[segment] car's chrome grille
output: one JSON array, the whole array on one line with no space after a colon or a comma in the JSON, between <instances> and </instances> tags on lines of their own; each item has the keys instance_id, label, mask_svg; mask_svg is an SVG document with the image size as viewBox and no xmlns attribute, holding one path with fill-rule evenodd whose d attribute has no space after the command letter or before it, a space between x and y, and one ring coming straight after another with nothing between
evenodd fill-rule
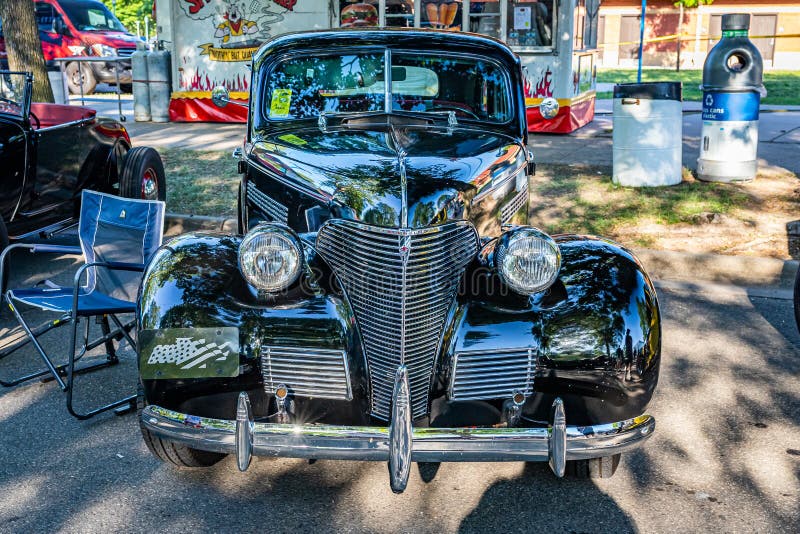
<instances>
[{"instance_id":1,"label":"car's chrome grille","mask_svg":"<svg viewBox=\"0 0 800 534\"><path fill-rule=\"evenodd\" d=\"M525 185L508 203L501 207L501 224L507 224L512 218L527 202L529 193L527 185Z\"/></svg>"},{"instance_id":2,"label":"car's chrome grille","mask_svg":"<svg viewBox=\"0 0 800 534\"><path fill-rule=\"evenodd\" d=\"M537 353L534 347L496 351L471 351L457 352L455 356L448 395L451 400L482 400L511 398L515 392L521 392L527 397L533 393L534 379Z\"/></svg>"},{"instance_id":3,"label":"car's chrome grille","mask_svg":"<svg viewBox=\"0 0 800 534\"><path fill-rule=\"evenodd\" d=\"M247 197L254 207L272 222L277 222L285 224L288 222L288 208L279 202L273 199L258 189L256 185L250 180L247 185Z\"/></svg>"},{"instance_id":4,"label":"car's chrome grille","mask_svg":"<svg viewBox=\"0 0 800 534\"><path fill-rule=\"evenodd\" d=\"M120 57L129 57L134 53L136 49L134 48L117 48L117 55Z\"/></svg>"},{"instance_id":5,"label":"car's chrome grille","mask_svg":"<svg viewBox=\"0 0 800 534\"><path fill-rule=\"evenodd\" d=\"M351 388L345 352L341 350L301 347L262 346L261 351L261 368L265 391L271 395L279 385L285 385L293 396L348 400L352 399Z\"/></svg>"},{"instance_id":6,"label":"car's chrome grille","mask_svg":"<svg viewBox=\"0 0 800 534\"><path fill-rule=\"evenodd\" d=\"M404 364L408 367L413 416L418 417L426 414L432 369L448 310L453 300L464 269L478 251L478 236L473 226L465 221L422 229L399 229L381 228L343 220L330 220L319 230L316 248L331 266L343 286L357 318L367 355L371 388L371 411L374 416L389 420L394 379L399 365Z\"/></svg>"}]
</instances>

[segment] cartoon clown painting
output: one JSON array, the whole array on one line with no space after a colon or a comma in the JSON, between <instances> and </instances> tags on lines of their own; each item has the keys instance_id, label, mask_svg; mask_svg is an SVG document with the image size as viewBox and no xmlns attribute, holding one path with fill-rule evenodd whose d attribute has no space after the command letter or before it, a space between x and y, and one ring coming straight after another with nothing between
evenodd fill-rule
<instances>
[{"instance_id":1,"label":"cartoon clown painting","mask_svg":"<svg viewBox=\"0 0 800 534\"><path fill-rule=\"evenodd\" d=\"M241 45L242 39L233 39L236 43L231 42L232 38L239 38L247 36L255 36L259 31L257 22L250 20L244 18L244 7L235 1L228 1L218 11L223 20L216 27L214 37L221 39L221 46Z\"/></svg>"}]
</instances>

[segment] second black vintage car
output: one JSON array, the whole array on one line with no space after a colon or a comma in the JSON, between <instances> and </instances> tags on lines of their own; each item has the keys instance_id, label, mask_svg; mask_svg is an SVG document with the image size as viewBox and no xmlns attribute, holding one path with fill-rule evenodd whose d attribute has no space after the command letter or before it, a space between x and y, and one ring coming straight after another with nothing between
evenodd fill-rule
<instances>
[{"instance_id":1,"label":"second black vintage car","mask_svg":"<svg viewBox=\"0 0 800 534\"><path fill-rule=\"evenodd\" d=\"M207 466L234 452L243 471L253 455L388 461L392 490L405 489L412 462L473 461L549 461L556 475L611 476L622 454L650 437L656 422L645 411L657 383L660 358L660 318L656 293L641 264L630 252L605 239L574 235L549 235L526 225L533 160L529 152L519 59L502 43L475 35L428 31L364 30L315 32L282 36L264 45L254 59L247 135L240 159L239 235L186 234L157 251L144 276L139 305L140 422L145 441L158 458L183 466ZM226 103L225 90L215 90L216 101Z\"/></svg>"},{"instance_id":2,"label":"second black vintage car","mask_svg":"<svg viewBox=\"0 0 800 534\"><path fill-rule=\"evenodd\" d=\"M0 71L0 162L3 181L0 191L0 251L10 240L20 240L40 234L48 236L77 223L82 189L89 189L134 198L165 200L166 186L163 166L158 152L148 147L131 148L130 138L125 128L116 120L96 116L95 110L85 107L43 103L31 103L32 77L30 73Z\"/></svg>"}]
</instances>

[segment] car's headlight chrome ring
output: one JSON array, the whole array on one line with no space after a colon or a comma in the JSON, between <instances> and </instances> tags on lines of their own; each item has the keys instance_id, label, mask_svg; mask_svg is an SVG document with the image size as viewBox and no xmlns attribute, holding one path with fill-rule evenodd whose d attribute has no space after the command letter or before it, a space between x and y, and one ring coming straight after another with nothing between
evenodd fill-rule
<instances>
[{"instance_id":1,"label":"car's headlight chrome ring","mask_svg":"<svg viewBox=\"0 0 800 534\"><path fill-rule=\"evenodd\" d=\"M285 289L295 282L302 271L304 258L301 244L298 238L287 228L277 224L263 223L258 225L245 235L239 247L238 254L239 269L247 282L258 291L269 293L274 293Z\"/></svg>"},{"instance_id":2,"label":"car's headlight chrome ring","mask_svg":"<svg viewBox=\"0 0 800 534\"><path fill-rule=\"evenodd\" d=\"M561 257L560 250L556 242L548 235L533 227L513 229L502 236L495 250L494 259L494 265L500 277L507 286L517 293L530 295L543 291L552 285L557 279L561 264Z\"/></svg>"}]
</instances>

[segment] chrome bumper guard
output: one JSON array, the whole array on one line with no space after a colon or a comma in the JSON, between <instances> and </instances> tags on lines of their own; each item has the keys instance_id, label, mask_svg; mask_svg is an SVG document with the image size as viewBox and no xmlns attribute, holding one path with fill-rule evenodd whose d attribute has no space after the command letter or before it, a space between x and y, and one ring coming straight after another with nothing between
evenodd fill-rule
<instances>
[{"instance_id":1,"label":"chrome bumper guard","mask_svg":"<svg viewBox=\"0 0 800 534\"><path fill-rule=\"evenodd\" d=\"M548 461L556 475L563 476L566 461L594 458L625 452L638 446L653 434L655 419L648 414L617 423L583 427L566 426L563 404L559 398L553 404L553 425L547 428L411 428L410 417L403 413L408 405L402 399L408 394L406 369L400 368L394 395L400 399L392 415L393 421L389 427L341 426L310 424L283 424L254 422L247 393L240 393L236 420L205 418L184 414L152 405L145 408L141 416L143 427L156 436L202 450L236 454L239 470L247 469L252 455L263 456L389 462L392 489L399 493L406 488L411 462L476 461Z\"/></svg>"}]
</instances>

